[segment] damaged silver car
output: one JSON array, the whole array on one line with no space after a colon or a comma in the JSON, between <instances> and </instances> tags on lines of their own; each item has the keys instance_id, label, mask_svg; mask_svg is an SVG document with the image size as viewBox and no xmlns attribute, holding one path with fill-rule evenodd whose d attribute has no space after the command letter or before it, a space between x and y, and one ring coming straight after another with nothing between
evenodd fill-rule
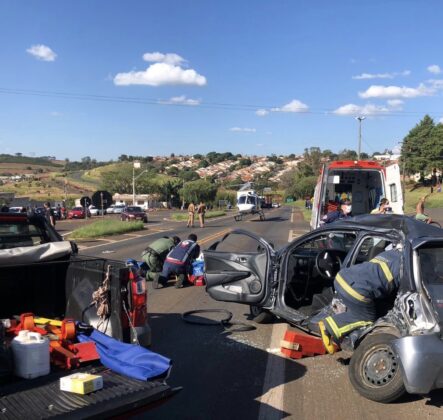
<instances>
[{"instance_id":1,"label":"damaged silver car","mask_svg":"<svg viewBox=\"0 0 443 420\"><path fill-rule=\"evenodd\" d=\"M392 246L403 246L400 288L391 298L378 302L377 321L368 327L355 330L342 341L341 348L353 351L349 367L349 377L356 390L366 398L380 402L392 402L406 393L426 394L437 388L443 388L443 342L441 333L443 318L443 230L408 217L396 215L367 215L333 223L303 235L282 249L277 251L263 239L245 231L237 230L230 233L204 253L207 291L216 300L248 304L256 321L263 321L270 316L276 316L313 334L318 333L316 320L320 311L327 311L334 296L333 283L335 276L341 268L369 261Z\"/></svg>"}]
</instances>

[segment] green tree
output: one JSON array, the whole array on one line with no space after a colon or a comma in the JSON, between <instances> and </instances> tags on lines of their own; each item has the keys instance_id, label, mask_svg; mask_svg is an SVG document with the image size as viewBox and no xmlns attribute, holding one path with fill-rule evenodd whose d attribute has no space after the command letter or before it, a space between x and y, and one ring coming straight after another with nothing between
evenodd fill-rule
<instances>
[{"instance_id":1,"label":"green tree","mask_svg":"<svg viewBox=\"0 0 443 420\"><path fill-rule=\"evenodd\" d=\"M201 180L192 181L185 184L181 192L182 196L186 202L194 201L195 202L203 201L206 202L211 202L215 199L217 191L217 185L211 183L205 180L199 179Z\"/></svg>"},{"instance_id":2,"label":"green tree","mask_svg":"<svg viewBox=\"0 0 443 420\"><path fill-rule=\"evenodd\" d=\"M431 165L430 160L433 160L431 154L434 149L432 144L433 138L433 134L436 135L434 121L429 115L425 115L423 119L413 128L409 132L407 136L403 140L401 152L401 162L406 173L410 174L419 172L423 178L425 172Z\"/></svg>"}]
</instances>

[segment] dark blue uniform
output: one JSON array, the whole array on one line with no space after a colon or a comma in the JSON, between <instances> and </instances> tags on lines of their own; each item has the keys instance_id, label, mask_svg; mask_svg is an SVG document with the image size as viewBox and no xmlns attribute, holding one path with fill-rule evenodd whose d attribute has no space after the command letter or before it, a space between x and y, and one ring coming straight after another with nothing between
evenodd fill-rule
<instances>
[{"instance_id":1,"label":"dark blue uniform","mask_svg":"<svg viewBox=\"0 0 443 420\"><path fill-rule=\"evenodd\" d=\"M198 244L191 240L188 239L181 242L174 248L170 251L166 258L161 275L160 276L158 282L165 286L171 275L177 275L178 279L176 287L181 287L185 280L185 275L192 273L192 262L200 255L200 248Z\"/></svg>"},{"instance_id":2,"label":"dark blue uniform","mask_svg":"<svg viewBox=\"0 0 443 420\"><path fill-rule=\"evenodd\" d=\"M376 308L375 301L379 299L383 299L388 297L398 290L400 279L401 251L397 250L390 250L382 253L368 262L351 266L351 267L340 270L335 279L334 284L338 299L345 305L346 309L344 312L334 314L324 319L323 322L325 327L331 336L337 342L345 335L357 328L363 327L372 324L376 319Z\"/></svg>"}]
</instances>

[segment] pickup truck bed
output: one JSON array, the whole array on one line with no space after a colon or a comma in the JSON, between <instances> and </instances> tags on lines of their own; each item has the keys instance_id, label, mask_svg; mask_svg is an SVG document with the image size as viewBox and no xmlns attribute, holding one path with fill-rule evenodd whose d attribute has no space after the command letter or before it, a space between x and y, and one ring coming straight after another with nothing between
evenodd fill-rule
<instances>
[{"instance_id":1,"label":"pickup truck bed","mask_svg":"<svg viewBox=\"0 0 443 420\"><path fill-rule=\"evenodd\" d=\"M135 410L169 396L175 393L169 386L160 381L141 381L124 377L100 366L80 369L74 372L84 372L98 374L103 376L104 388L88 395L82 395L60 391L59 386L59 378L73 373L73 371L56 372L46 376L24 381L19 381L0 387L0 419L11 419L57 418L70 419L103 418L112 417Z\"/></svg>"}]
</instances>

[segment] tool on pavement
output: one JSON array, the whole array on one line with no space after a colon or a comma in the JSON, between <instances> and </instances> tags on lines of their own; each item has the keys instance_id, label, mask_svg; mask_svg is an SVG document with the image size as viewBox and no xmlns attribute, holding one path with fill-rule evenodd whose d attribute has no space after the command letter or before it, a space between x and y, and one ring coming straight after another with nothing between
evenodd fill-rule
<instances>
[{"instance_id":1,"label":"tool on pavement","mask_svg":"<svg viewBox=\"0 0 443 420\"><path fill-rule=\"evenodd\" d=\"M281 353L286 356L293 359L300 359L303 357L312 357L318 355L323 355L331 352L326 348L322 339L305 333L293 331L288 329L285 334L284 338L281 342ZM338 348L335 344L330 344L334 353Z\"/></svg>"}]
</instances>

